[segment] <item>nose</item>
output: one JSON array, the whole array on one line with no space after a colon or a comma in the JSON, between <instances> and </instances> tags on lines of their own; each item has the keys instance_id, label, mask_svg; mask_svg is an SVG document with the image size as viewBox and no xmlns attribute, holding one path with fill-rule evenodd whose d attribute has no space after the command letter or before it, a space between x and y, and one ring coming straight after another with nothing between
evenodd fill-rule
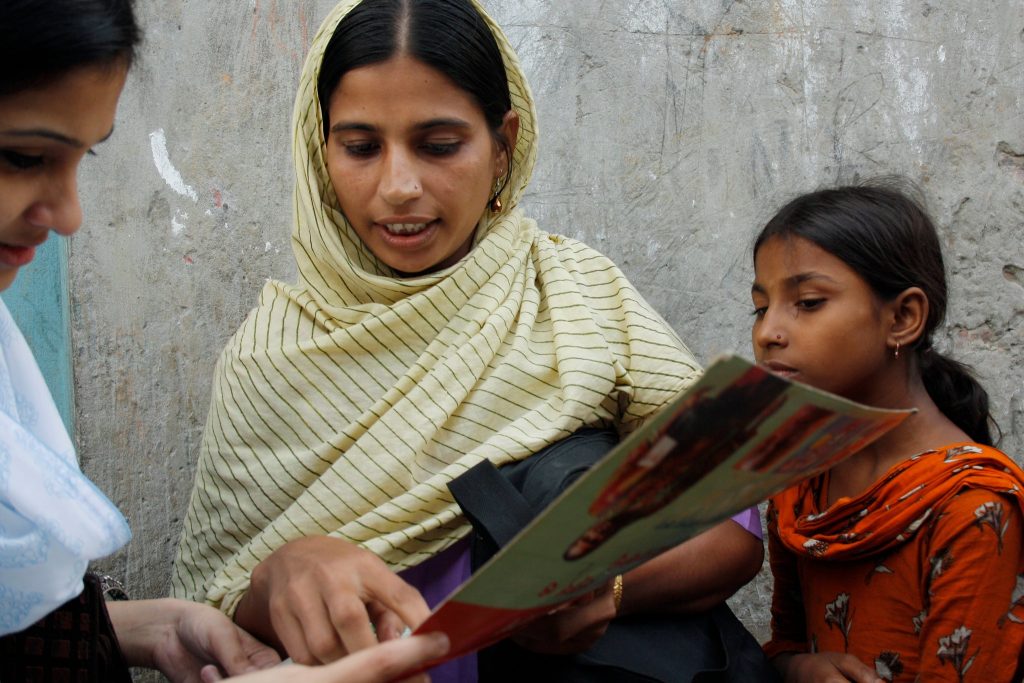
<instances>
[{"instance_id":1,"label":"nose","mask_svg":"<svg viewBox=\"0 0 1024 683\"><path fill-rule=\"evenodd\" d=\"M49 183L45 195L29 209L28 219L32 224L49 229L63 236L69 236L75 233L81 225L83 216L77 189L77 178L73 171Z\"/></svg>"},{"instance_id":2,"label":"nose","mask_svg":"<svg viewBox=\"0 0 1024 683\"><path fill-rule=\"evenodd\" d=\"M778 316L774 314L769 307L755 322L752 331L753 342L756 350L766 350L773 347L783 347L788 343L786 331Z\"/></svg>"},{"instance_id":3,"label":"nose","mask_svg":"<svg viewBox=\"0 0 1024 683\"><path fill-rule=\"evenodd\" d=\"M401 206L417 198L422 195L422 186L416 168L415 160L408 154L400 150L393 150L384 158L382 175L379 188L380 196L391 206Z\"/></svg>"}]
</instances>

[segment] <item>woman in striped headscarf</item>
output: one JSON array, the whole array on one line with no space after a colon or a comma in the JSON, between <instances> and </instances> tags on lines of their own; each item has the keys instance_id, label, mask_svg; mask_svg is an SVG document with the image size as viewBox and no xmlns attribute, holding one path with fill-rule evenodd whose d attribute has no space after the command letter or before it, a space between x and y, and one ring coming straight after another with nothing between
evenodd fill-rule
<instances>
[{"instance_id":1,"label":"woman in striped headscarf","mask_svg":"<svg viewBox=\"0 0 1024 683\"><path fill-rule=\"evenodd\" d=\"M543 231L517 207L536 159L536 123L532 97L508 40L475 0L344 0L325 19L304 66L294 112L295 195L292 240L300 278L294 285L271 281L219 360L197 477L173 578L175 594L213 603L300 661L327 661L424 620L430 603L469 574L464 540L470 528L446 485L484 459L499 466L523 460L589 426L629 433L695 379L700 369L686 347L607 258L577 241ZM590 605L561 615L560 649L582 649L600 635L616 612L708 606L724 599L756 572L761 563L761 541L734 522L727 523L626 575L622 605L606 590ZM421 567L411 584L395 573Z\"/></svg>"}]
</instances>

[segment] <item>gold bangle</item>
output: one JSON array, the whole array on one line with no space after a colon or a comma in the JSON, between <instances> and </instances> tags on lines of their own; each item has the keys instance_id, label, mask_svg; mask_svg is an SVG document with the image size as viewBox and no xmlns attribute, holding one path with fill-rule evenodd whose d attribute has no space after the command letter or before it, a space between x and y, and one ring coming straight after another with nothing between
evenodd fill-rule
<instances>
[{"instance_id":1,"label":"gold bangle","mask_svg":"<svg viewBox=\"0 0 1024 683\"><path fill-rule=\"evenodd\" d=\"M613 592L613 603L616 614L617 615L620 609L623 593L623 575L619 574L614 577L612 592Z\"/></svg>"}]
</instances>

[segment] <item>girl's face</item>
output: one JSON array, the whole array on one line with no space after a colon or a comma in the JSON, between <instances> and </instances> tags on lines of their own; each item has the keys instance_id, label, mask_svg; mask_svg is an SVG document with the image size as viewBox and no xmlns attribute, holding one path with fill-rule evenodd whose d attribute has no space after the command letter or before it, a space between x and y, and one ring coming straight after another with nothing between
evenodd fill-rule
<instances>
[{"instance_id":1,"label":"girl's face","mask_svg":"<svg viewBox=\"0 0 1024 683\"><path fill-rule=\"evenodd\" d=\"M78 69L45 86L0 98L0 292L12 284L19 269L32 261L37 246L45 242L51 230L65 236L73 234L81 224L81 211L78 199L76 175L79 164L85 154L111 134L118 98L124 85L127 69L121 66L97 66Z\"/></svg>"},{"instance_id":2,"label":"girl's face","mask_svg":"<svg viewBox=\"0 0 1024 683\"><path fill-rule=\"evenodd\" d=\"M859 275L842 261L803 237L773 237L763 244L755 255L755 280L751 290L755 314L752 336L755 357L758 363L775 373L863 403L882 405L889 386L885 379L891 353L886 345L893 314Z\"/></svg>"},{"instance_id":3,"label":"girl's face","mask_svg":"<svg viewBox=\"0 0 1024 683\"><path fill-rule=\"evenodd\" d=\"M385 264L404 274L428 273L451 266L468 253L476 226L492 195L496 179L506 172L508 161L504 147L496 140L475 100L441 73L412 58L400 55L387 61L347 71L331 96L329 118L331 124L327 146L327 170L344 214L366 246ZM501 131L512 149L518 129L518 117L509 112Z\"/></svg>"}]
</instances>

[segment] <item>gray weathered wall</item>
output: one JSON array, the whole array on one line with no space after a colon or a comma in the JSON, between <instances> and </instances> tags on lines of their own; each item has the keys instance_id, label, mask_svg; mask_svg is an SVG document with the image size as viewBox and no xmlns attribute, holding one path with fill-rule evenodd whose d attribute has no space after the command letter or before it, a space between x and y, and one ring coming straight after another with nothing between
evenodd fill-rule
<instances>
[{"instance_id":1,"label":"gray weathered wall","mask_svg":"<svg viewBox=\"0 0 1024 683\"><path fill-rule=\"evenodd\" d=\"M921 182L942 232L954 295L941 346L975 366L990 390L1008 453L1024 456L1024 89L1024 3L1019 0L872 0L850 3L833 0L691 0L486 0L516 45L537 97L543 145L527 207L545 228L580 238L612 256L704 361L728 348L748 353L750 238L775 207L794 194L824 184L895 172ZM332 0L139 0L147 41L123 98L115 136L82 171L87 229L73 241L71 258L78 435L84 467L126 512L137 535L129 548L105 563L138 595L163 595L196 460L215 355L251 306L265 277L294 277L289 241L291 181L289 120L294 87L305 48ZM733 601L744 619L763 638L770 587L764 574Z\"/></svg>"}]
</instances>

